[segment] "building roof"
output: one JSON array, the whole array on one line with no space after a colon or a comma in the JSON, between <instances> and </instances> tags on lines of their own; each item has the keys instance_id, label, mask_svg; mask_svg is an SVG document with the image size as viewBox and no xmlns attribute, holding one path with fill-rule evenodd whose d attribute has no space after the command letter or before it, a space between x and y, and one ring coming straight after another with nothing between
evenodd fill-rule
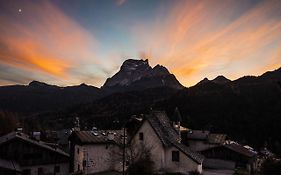
<instances>
[{"instance_id":1,"label":"building roof","mask_svg":"<svg viewBox=\"0 0 281 175\"><path fill-rule=\"evenodd\" d=\"M83 144L96 144L109 143L118 144L122 144L123 132L122 130L99 130L97 131L73 131L72 135L70 137L70 141L72 137L73 137L77 138L80 143Z\"/></svg>"},{"instance_id":2,"label":"building roof","mask_svg":"<svg viewBox=\"0 0 281 175\"><path fill-rule=\"evenodd\" d=\"M209 134L208 137L208 142L211 144L223 144L225 142L227 135L225 134Z\"/></svg>"},{"instance_id":3,"label":"building roof","mask_svg":"<svg viewBox=\"0 0 281 175\"><path fill-rule=\"evenodd\" d=\"M255 151L248 149L241 145L236 143L229 143L231 144L226 144L223 146L231 150L247 157L253 157L257 155L257 153Z\"/></svg>"},{"instance_id":4,"label":"building roof","mask_svg":"<svg viewBox=\"0 0 281 175\"><path fill-rule=\"evenodd\" d=\"M0 145L5 143L11 140L18 139L22 141L24 141L35 145L51 151L55 152L64 156L70 157L68 156L70 155L61 150L57 148L53 148L45 144L45 142L33 140L27 135L23 133L16 132L12 132L8 134L1 137L0 138Z\"/></svg>"},{"instance_id":5,"label":"building roof","mask_svg":"<svg viewBox=\"0 0 281 175\"><path fill-rule=\"evenodd\" d=\"M167 147L174 146L196 162L201 164L204 158L203 155L200 154L191 150L186 146L183 144L179 143L178 138L178 134L174 128L172 126L170 121L165 112L161 111L152 111L151 113L146 116L147 121L148 121L154 130L161 141L164 147Z\"/></svg>"},{"instance_id":6,"label":"building roof","mask_svg":"<svg viewBox=\"0 0 281 175\"><path fill-rule=\"evenodd\" d=\"M189 130L187 133L186 138L190 140L207 140L208 136L210 133L210 131L198 130Z\"/></svg>"},{"instance_id":7,"label":"building roof","mask_svg":"<svg viewBox=\"0 0 281 175\"><path fill-rule=\"evenodd\" d=\"M4 169L7 169L19 172L21 171L21 169L18 163L15 162L11 160L8 160L0 159L0 167Z\"/></svg>"}]
</instances>

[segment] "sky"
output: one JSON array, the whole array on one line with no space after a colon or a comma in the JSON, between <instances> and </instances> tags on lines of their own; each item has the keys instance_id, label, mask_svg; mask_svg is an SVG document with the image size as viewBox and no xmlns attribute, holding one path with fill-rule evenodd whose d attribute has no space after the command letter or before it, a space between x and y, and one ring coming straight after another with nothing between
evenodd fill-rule
<instances>
[{"instance_id":1,"label":"sky","mask_svg":"<svg viewBox=\"0 0 281 175\"><path fill-rule=\"evenodd\" d=\"M62 86L77 85L83 83L101 87L107 78L115 74L126 59L148 59L151 66L159 64L168 68L171 73L175 74L178 80L185 86L192 86L206 77L212 79L219 75L223 75L229 79L233 80L245 75L260 75L265 72L281 67L281 0L275 0L152 0L53 0L49 1L31 0L0 0L0 85L27 84L31 81L35 80Z\"/></svg>"}]
</instances>

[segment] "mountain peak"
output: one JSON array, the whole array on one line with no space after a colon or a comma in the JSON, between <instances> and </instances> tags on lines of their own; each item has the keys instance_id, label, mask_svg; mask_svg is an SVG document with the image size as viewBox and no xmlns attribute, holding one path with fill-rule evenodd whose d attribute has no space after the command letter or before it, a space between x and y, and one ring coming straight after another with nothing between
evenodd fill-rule
<instances>
[{"instance_id":1,"label":"mountain peak","mask_svg":"<svg viewBox=\"0 0 281 175\"><path fill-rule=\"evenodd\" d=\"M211 81L217 84L225 84L231 81L232 80L230 80L225 77L221 75L218 76L214 79Z\"/></svg>"},{"instance_id":2,"label":"mountain peak","mask_svg":"<svg viewBox=\"0 0 281 175\"><path fill-rule=\"evenodd\" d=\"M45 87L52 86L46 83L42 82L41 82L35 80L31 81L28 85L28 86L35 87Z\"/></svg>"},{"instance_id":3,"label":"mountain peak","mask_svg":"<svg viewBox=\"0 0 281 175\"><path fill-rule=\"evenodd\" d=\"M197 83L197 85L199 85L204 84L210 81L209 79L205 77L204 79Z\"/></svg>"},{"instance_id":4,"label":"mountain peak","mask_svg":"<svg viewBox=\"0 0 281 175\"><path fill-rule=\"evenodd\" d=\"M152 74L155 75L166 75L170 74L170 73L167 68L161 65L157 64L152 70Z\"/></svg>"},{"instance_id":5,"label":"mountain peak","mask_svg":"<svg viewBox=\"0 0 281 175\"><path fill-rule=\"evenodd\" d=\"M104 87L112 87L116 86L121 87L127 87L132 85L137 86L141 86L147 88L154 87L167 86L171 87L167 84L172 84L172 82L177 85L173 85L173 89L176 86L182 88L182 86L177 80L175 81L171 80L177 78L173 78L169 75L171 75L166 67L159 65L157 65L153 68L149 65L148 60L141 60L129 59L124 61L120 69L115 75L110 78L108 78L103 86Z\"/></svg>"},{"instance_id":6,"label":"mountain peak","mask_svg":"<svg viewBox=\"0 0 281 175\"><path fill-rule=\"evenodd\" d=\"M141 60L129 59L127 60L125 60L122 65L121 68L121 70L133 71L139 69L147 69L152 68L149 65L147 58L146 60L139 59Z\"/></svg>"}]
</instances>

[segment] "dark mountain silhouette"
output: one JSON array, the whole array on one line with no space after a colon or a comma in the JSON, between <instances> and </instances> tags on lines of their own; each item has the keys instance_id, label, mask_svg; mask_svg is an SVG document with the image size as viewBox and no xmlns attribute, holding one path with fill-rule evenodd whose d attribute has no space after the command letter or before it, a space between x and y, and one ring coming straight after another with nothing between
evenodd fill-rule
<instances>
[{"instance_id":1,"label":"dark mountain silhouette","mask_svg":"<svg viewBox=\"0 0 281 175\"><path fill-rule=\"evenodd\" d=\"M23 85L5 86L0 87L0 110L5 110L28 114L46 111L58 110L77 105L82 103L83 104L91 102L96 99L107 96L111 94L120 92L139 91L152 88L163 88L182 89L183 87L178 81L174 75L169 73L169 72L165 67L158 65L153 68L149 65L147 60L137 60L129 59L124 62L121 67L119 72L118 72L111 78L107 79L102 89L84 84L76 86L61 87L54 85L50 85L42 82L34 81L30 82L27 86Z\"/></svg>"},{"instance_id":2,"label":"dark mountain silhouette","mask_svg":"<svg viewBox=\"0 0 281 175\"><path fill-rule=\"evenodd\" d=\"M22 113L27 113L40 112L60 109L63 108L68 107L82 103L86 103L92 101L100 96L100 89L93 86L88 86L83 84L76 86L61 87L40 82L36 81L33 81L26 85L0 86L0 109L5 110Z\"/></svg>"},{"instance_id":3,"label":"dark mountain silhouette","mask_svg":"<svg viewBox=\"0 0 281 175\"><path fill-rule=\"evenodd\" d=\"M230 82L232 81L228 79L221 75L219 76L218 76L214 79L211 81L218 84L225 84Z\"/></svg>"},{"instance_id":4,"label":"dark mountain silhouette","mask_svg":"<svg viewBox=\"0 0 281 175\"><path fill-rule=\"evenodd\" d=\"M221 75L219 77L218 75L215 79L211 80L207 79L209 78L204 78L204 79L197 83L197 85L204 84L210 82L212 82L218 84L225 84L230 82L232 81L228 79Z\"/></svg>"},{"instance_id":5,"label":"dark mountain silhouette","mask_svg":"<svg viewBox=\"0 0 281 175\"><path fill-rule=\"evenodd\" d=\"M174 75L169 72L166 68L160 65L157 65L153 68L149 65L148 60L137 60L129 59L124 62L121 67L119 71L112 77L107 79L103 86L103 89L107 89L121 91L119 90L128 91L141 90L145 89L161 87L168 87L176 89L182 89L183 87L179 82Z\"/></svg>"}]
</instances>

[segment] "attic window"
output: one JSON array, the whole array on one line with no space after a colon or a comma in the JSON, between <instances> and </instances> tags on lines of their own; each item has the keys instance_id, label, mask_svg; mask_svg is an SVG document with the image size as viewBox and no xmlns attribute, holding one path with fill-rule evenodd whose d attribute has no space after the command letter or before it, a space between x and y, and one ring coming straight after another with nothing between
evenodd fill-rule
<instances>
[{"instance_id":1,"label":"attic window","mask_svg":"<svg viewBox=\"0 0 281 175\"><path fill-rule=\"evenodd\" d=\"M180 154L179 156L179 151L172 151L172 161L177 162L179 162L180 157L179 159Z\"/></svg>"},{"instance_id":2,"label":"attic window","mask_svg":"<svg viewBox=\"0 0 281 175\"><path fill-rule=\"evenodd\" d=\"M140 132L139 135L139 140L143 141L144 137L143 132Z\"/></svg>"}]
</instances>

